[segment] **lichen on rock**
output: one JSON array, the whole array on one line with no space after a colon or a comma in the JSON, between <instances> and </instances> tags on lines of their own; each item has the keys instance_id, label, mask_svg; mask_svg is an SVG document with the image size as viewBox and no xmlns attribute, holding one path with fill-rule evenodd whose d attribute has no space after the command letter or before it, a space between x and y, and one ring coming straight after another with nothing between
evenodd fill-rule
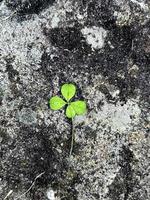
<instances>
[{"instance_id":1,"label":"lichen on rock","mask_svg":"<svg viewBox=\"0 0 150 200\"><path fill-rule=\"evenodd\" d=\"M150 58L149 37L149 1L129 0L117 0L113 1L99 0L87 1L61 0L55 1L41 0L37 1L27 0L1 0L0 5L0 156L1 160L0 169L0 198L13 200L19 197L26 200L61 200L149 200L150 195L148 174L149 162L149 94L149 62ZM51 97L60 93L59 89L62 84L67 82L77 84L77 98L86 100L88 107L87 115L75 117L73 125L75 137L72 155L69 159L71 139L71 122L65 118L64 110L53 112L49 107L48 102Z\"/></svg>"}]
</instances>

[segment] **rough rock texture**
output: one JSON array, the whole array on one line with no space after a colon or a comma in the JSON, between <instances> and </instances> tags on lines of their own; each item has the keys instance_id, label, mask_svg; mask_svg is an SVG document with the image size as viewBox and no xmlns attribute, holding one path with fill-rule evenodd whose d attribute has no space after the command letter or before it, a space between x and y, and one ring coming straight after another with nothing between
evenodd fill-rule
<instances>
[{"instance_id":1,"label":"rough rock texture","mask_svg":"<svg viewBox=\"0 0 150 200\"><path fill-rule=\"evenodd\" d=\"M150 155L149 150L150 146L149 125L150 118L149 111L149 105L150 39L150 4L149 0L45 0L0 0L0 160L0 199L23 200L150 200L150 184L149 175ZM76 117L73 123L75 135L75 142L72 157L68 157L70 148L72 123L64 116L64 111L50 111L48 101L51 96L59 93L60 86L67 82L74 82L78 88L77 98L86 100L88 105L88 112L86 116ZM35 179L33 187L27 191L32 184Z\"/></svg>"}]
</instances>

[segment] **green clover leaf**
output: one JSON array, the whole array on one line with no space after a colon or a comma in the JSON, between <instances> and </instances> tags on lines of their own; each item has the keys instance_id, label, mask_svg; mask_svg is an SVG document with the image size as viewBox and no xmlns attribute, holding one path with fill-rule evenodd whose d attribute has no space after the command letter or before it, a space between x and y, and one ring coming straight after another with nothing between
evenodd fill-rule
<instances>
[{"instance_id":1,"label":"green clover leaf","mask_svg":"<svg viewBox=\"0 0 150 200\"><path fill-rule=\"evenodd\" d=\"M63 99L58 96L55 96L51 98L49 104L50 102L50 108L53 110L58 110L62 108L62 107L66 105L66 103Z\"/></svg>"},{"instance_id":2,"label":"green clover leaf","mask_svg":"<svg viewBox=\"0 0 150 200\"><path fill-rule=\"evenodd\" d=\"M61 88L61 92L63 96L66 100L67 102L75 95L76 91L76 86L72 84L64 84Z\"/></svg>"},{"instance_id":3,"label":"green clover leaf","mask_svg":"<svg viewBox=\"0 0 150 200\"><path fill-rule=\"evenodd\" d=\"M75 95L76 91L76 86L70 83L70 84L65 83L61 88L61 92L65 100L64 100L58 96L55 96L50 99L49 103L52 110L58 110L60 109L67 104L68 105L66 111L66 116L73 119L76 115L82 115L86 113L87 109L86 102L84 101L78 100L74 102L70 102L70 99Z\"/></svg>"},{"instance_id":4,"label":"green clover leaf","mask_svg":"<svg viewBox=\"0 0 150 200\"><path fill-rule=\"evenodd\" d=\"M85 114L87 110L85 101L77 100L79 101L71 102L70 106L71 105L72 106L74 110L77 115L81 115Z\"/></svg>"},{"instance_id":5,"label":"green clover leaf","mask_svg":"<svg viewBox=\"0 0 150 200\"><path fill-rule=\"evenodd\" d=\"M75 111L71 105L68 105L67 109L66 110L66 116L69 118L74 118L76 114Z\"/></svg>"}]
</instances>

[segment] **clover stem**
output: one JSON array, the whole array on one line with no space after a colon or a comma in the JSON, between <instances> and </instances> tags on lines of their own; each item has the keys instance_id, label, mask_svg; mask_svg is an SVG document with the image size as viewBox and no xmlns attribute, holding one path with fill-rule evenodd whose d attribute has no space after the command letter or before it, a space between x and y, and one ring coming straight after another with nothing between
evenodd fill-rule
<instances>
[{"instance_id":1,"label":"clover stem","mask_svg":"<svg viewBox=\"0 0 150 200\"><path fill-rule=\"evenodd\" d=\"M70 150L69 157L71 157L73 149L74 137L74 123L73 122L74 118L72 118L71 121L71 146Z\"/></svg>"}]
</instances>

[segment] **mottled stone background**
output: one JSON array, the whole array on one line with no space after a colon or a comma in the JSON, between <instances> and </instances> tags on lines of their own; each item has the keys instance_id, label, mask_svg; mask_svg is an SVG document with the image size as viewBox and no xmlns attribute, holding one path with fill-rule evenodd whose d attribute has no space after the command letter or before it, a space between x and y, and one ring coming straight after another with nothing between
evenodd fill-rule
<instances>
[{"instance_id":1,"label":"mottled stone background","mask_svg":"<svg viewBox=\"0 0 150 200\"><path fill-rule=\"evenodd\" d=\"M149 99L150 89L149 85L150 59L150 0L0 0L0 199L15 200L21 195L20 200L150 200L150 157L149 122L150 118L149 111ZM74 123L75 141L72 158L68 158L71 140L71 122L64 116L64 111L51 111L48 106L48 101L52 95L59 94L60 85L67 82L74 82L78 88L77 98L86 100L88 105L88 112L86 116L76 117ZM24 195L35 179L40 173L44 173L35 182L31 190Z\"/></svg>"}]
</instances>

